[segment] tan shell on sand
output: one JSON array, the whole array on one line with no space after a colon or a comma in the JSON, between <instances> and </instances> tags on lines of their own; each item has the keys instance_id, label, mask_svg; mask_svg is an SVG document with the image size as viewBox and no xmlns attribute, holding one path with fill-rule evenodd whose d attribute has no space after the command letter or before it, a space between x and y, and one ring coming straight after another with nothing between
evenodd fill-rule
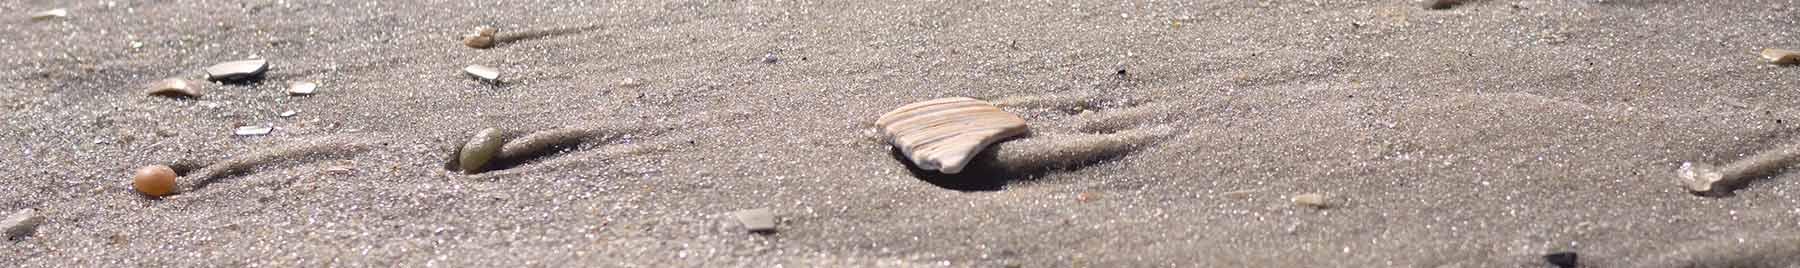
<instances>
[{"instance_id":1,"label":"tan shell on sand","mask_svg":"<svg viewBox=\"0 0 1800 268\"><path fill-rule=\"evenodd\" d=\"M1774 64L1793 64L1800 63L1800 51L1796 51L1783 49L1768 48L1763 50L1760 54L1767 61Z\"/></svg>"},{"instance_id":2,"label":"tan shell on sand","mask_svg":"<svg viewBox=\"0 0 1800 268\"><path fill-rule=\"evenodd\" d=\"M896 147L921 169L936 170L948 174L959 173L973 156L995 142L1026 133L1027 126L1022 118L1004 111L985 101L964 97L950 97L912 103L895 109L883 115L875 123L885 140Z\"/></svg>"},{"instance_id":3,"label":"tan shell on sand","mask_svg":"<svg viewBox=\"0 0 1800 268\"><path fill-rule=\"evenodd\" d=\"M159 96L179 98L198 98L201 94L198 85L192 81L176 78L171 78L158 81L152 84L145 94L152 96Z\"/></svg>"}]
</instances>

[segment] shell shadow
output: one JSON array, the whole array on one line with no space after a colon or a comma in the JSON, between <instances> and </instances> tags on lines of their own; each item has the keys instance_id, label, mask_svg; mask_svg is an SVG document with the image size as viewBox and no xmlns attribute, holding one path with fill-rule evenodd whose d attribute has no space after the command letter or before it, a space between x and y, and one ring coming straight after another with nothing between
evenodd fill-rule
<instances>
[{"instance_id":1,"label":"shell shadow","mask_svg":"<svg viewBox=\"0 0 1800 268\"><path fill-rule=\"evenodd\" d=\"M956 174L948 174L932 170L925 170L912 163L897 147L890 149L890 156L898 162L904 165L911 176L938 187L953 190L966 192L989 191L998 191L1011 182L1016 181L1029 180L1048 174L1056 169L1022 169L1003 165L999 159L999 152L1007 143L1001 142L990 145L972 158L962 171Z\"/></svg>"}]
</instances>

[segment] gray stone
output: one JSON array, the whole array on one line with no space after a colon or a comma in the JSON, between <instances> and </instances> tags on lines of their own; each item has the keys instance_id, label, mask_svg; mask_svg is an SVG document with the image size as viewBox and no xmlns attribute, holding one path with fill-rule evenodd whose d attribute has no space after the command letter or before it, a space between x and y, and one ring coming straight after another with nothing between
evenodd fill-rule
<instances>
[{"instance_id":1,"label":"gray stone","mask_svg":"<svg viewBox=\"0 0 1800 268\"><path fill-rule=\"evenodd\" d=\"M208 75L208 80L212 81L227 82L243 81L257 78L264 74L268 68L268 60L264 59L258 59L254 60L247 60L226 62L217 64L206 68L205 71Z\"/></svg>"},{"instance_id":2,"label":"gray stone","mask_svg":"<svg viewBox=\"0 0 1800 268\"><path fill-rule=\"evenodd\" d=\"M774 213L769 208L757 208L737 211L733 213L734 217L745 227L748 232L757 233L761 233L772 232L776 230L776 222Z\"/></svg>"},{"instance_id":3,"label":"gray stone","mask_svg":"<svg viewBox=\"0 0 1800 268\"><path fill-rule=\"evenodd\" d=\"M38 226L44 223L45 219L34 210L27 208L14 213L10 215L2 221L0 221L0 228L3 228L5 237L9 239L15 238L32 234Z\"/></svg>"}]
</instances>

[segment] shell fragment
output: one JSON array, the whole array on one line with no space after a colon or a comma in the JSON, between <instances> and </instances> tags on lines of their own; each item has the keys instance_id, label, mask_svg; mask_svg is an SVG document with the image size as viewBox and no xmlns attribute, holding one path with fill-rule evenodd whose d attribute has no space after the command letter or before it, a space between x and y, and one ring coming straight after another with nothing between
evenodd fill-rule
<instances>
[{"instance_id":1,"label":"shell fragment","mask_svg":"<svg viewBox=\"0 0 1800 268\"><path fill-rule=\"evenodd\" d=\"M195 83L188 80L175 78L161 80L152 84L145 94L152 96L160 96L176 98L196 98L200 96L199 86Z\"/></svg>"},{"instance_id":2,"label":"shell fragment","mask_svg":"<svg viewBox=\"0 0 1800 268\"><path fill-rule=\"evenodd\" d=\"M291 96L299 96L310 95L316 92L318 85L317 83L304 81L291 83L286 93Z\"/></svg>"},{"instance_id":3,"label":"shell fragment","mask_svg":"<svg viewBox=\"0 0 1800 268\"><path fill-rule=\"evenodd\" d=\"M467 174L473 174L483 172L482 168L498 155L506 141L501 130L494 128L486 128L478 132L459 149L457 157L458 169Z\"/></svg>"},{"instance_id":4,"label":"shell fragment","mask_svg":"<svg viewBox=\"0 0 1800 268\"><path fill-rule=\"evenodd\" d=\"M471 65L464 68L463 71L467 74L473 77L486 82L497 82L500 77L500 71L494 68L480 65Z\"/></svg>"},{"instance_id":5,"label":"shell fragment","mask_svg":"<svg viewBox=\"0 0 1800 268\"><path fill-rule=\"evenodd\" d=\"M1774 64L1793 64L1800 63L1800 51L1796 51L1783 49L1767 48L1760 53L1763 58L1767 61Z\"/></svg>"},{"instance_id":6,"label":"shell fragment","mask_svg":"<svg viewBox=\"0 0 1800 268\"><path fill-rule=\"evenodd\" d=\"M49 10L32 13L30 17L33 20L44 20L56 18L61 18L66 17L70 14L66 8L58 8Z\"/></svg>"},{"instance_id":7,"label":"shell fragment","mask_svg":"<svg viewBox=\"0 0 1800 268\"><path fill-rule=\"evenodd\" d=\"M214 81L229 82L241 81L253 79L261 76L268 68L268 60L264 59L259 59L255 60L247 60L226 62L217 64L206 68L205 71L208 75L208 80Z\"/></svg>"},{"instance_id":8,"label":"shell fragment","mask_svg":"<svg viewBox=\"0 0 1800 268\"><path fill-rule=\"evenodd\" d=\"M897 148L919 168L950 174L959 173L974 156L993 143L1026 133L1027 126L1022 118L1004 111L985 101L964 97L950 97L918 102L902 106L883 115L876 121L876 126L886 141Z\"/></svg>"},{"instance_id":9,"label":"shell fragment","mask_svg":"<svg viewBox=\"0 0 1800 268\"><path fill-rule=\"evenodd\" d=\"M237 128L234 132L235 135L240 136L260 136L269 134L273 131L273 127L263 126L243 126Z\"/></svg>"}]
</instances>

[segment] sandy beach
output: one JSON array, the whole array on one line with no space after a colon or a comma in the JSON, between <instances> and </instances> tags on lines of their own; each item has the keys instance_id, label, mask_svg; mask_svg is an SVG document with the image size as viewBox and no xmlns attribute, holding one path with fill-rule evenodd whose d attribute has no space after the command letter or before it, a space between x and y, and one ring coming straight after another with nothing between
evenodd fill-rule
<instances>
[{"instance_id":1,"label":"sandy beach","mask_svg":"<svg viewBox=\"0 0 1800 268\"><path fill-rule=\"evenodd\" d=\"M1473 0L1445 9L1426 9L1413 0L1205 1L564 1L320 0L78 1L14 0L0 5L0 169L0 217L31 209L43 219L30 233L0 242L0 263L18 267L778 267L1552 267L1545 254L1577 252L1581 267L1796 267L1800 257L1800 174L1777 169L1716 197L1684 190L1675 173L1684 162L1723 164L1800 143L1800 66L1771 64L1757 53L1770 48L1800 50L1800 1ZM992 145L961 174L938 174L910 164L874 130L877 117L902 105L945 97L984 99L1026 120L1031 134ZM491 127L510 139L543 138L547 145L468 174L448 164L472 135ZM174 194L153 198L133 190L133 171L148 165L169 165L180 175ZM208 65L265 58L269 69L249 83L206 83ZM151 84L170 78L201 81L197 98L146 95ZM507 34L538 33L477 50L461 40L483 25ZM751 232L739 212L763 207L773 214L775 230ZM471 64L494 68L499 82L475 80L462 70ZM285 93L293 82L318 83L310 96ZM1295 195L1325 196L1323 208L1295 204ZM242 126L270 127L267 135L235 135ZM66 7L68 16L33 18L32 13Z\"/></svg>"}]
</instances>

